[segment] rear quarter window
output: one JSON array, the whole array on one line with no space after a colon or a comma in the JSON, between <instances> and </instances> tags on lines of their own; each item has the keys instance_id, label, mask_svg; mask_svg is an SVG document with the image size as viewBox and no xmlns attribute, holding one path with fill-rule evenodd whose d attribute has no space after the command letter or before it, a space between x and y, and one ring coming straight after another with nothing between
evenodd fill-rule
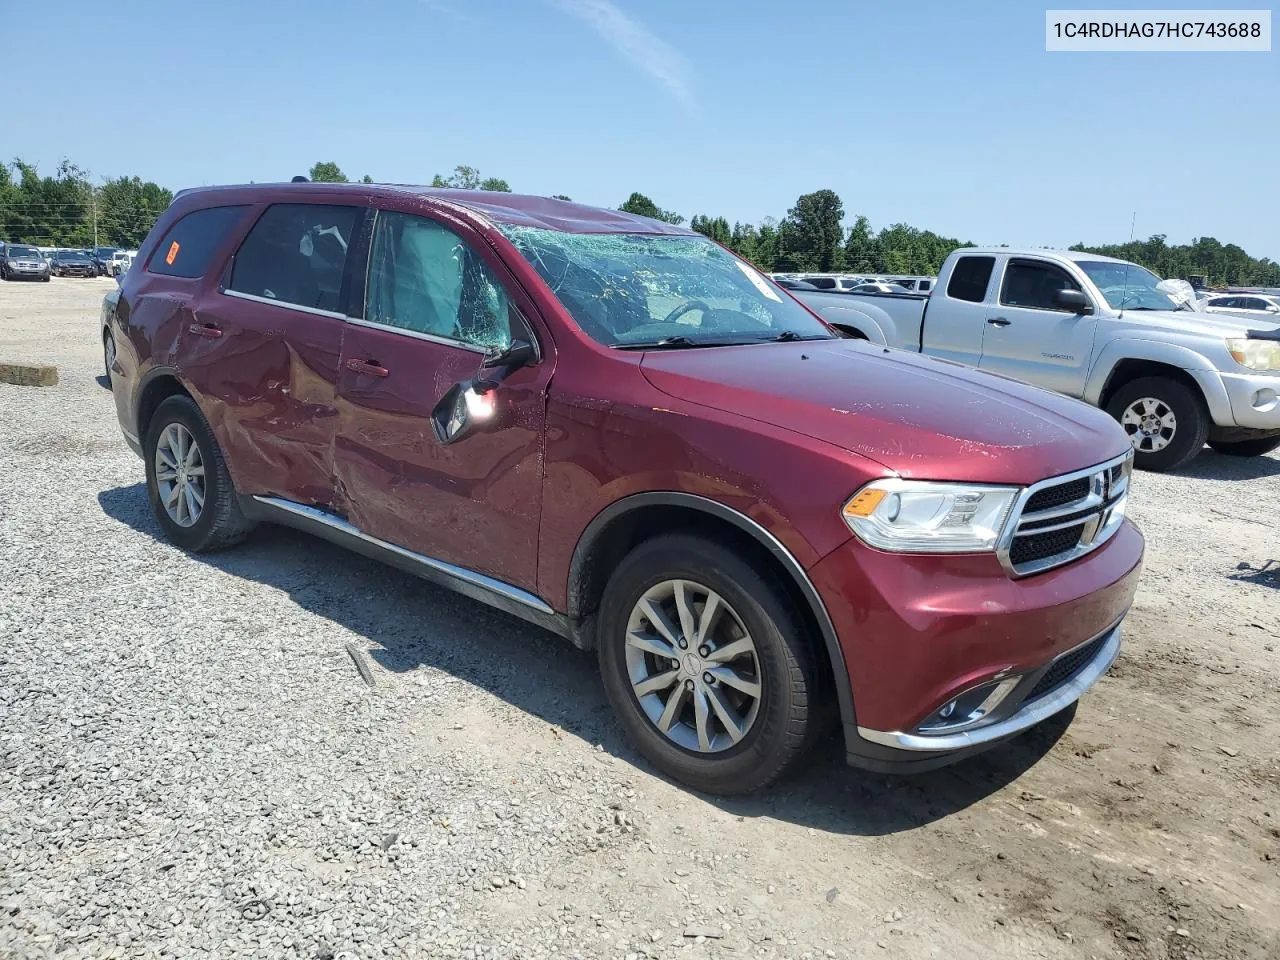
<instances>
[{"instance_id":1,"label":"rear quarter window","mask_svg":"<svg viewBox=\"0 0 1280 960\"><path fill-rule=\"evenodd\" d=\"M185 278L196 278L205 273L216 250L247 209L244 205L205 208L191 212L180 219L168 230L153 253L147 269L150 273Z\"/></svg>"},{"instance_id":2,"label":"rear quarter window","mask_svg":"<svg viewBox=\"0 0 1280 960\"><path fill-rule=\"evenodd\" d=\"M954 268L947 287L947 295L952 298L978 303L983 302L994 265L994 257L984 256L966 256L959 259Z\"/></svg>"}]
</instances>

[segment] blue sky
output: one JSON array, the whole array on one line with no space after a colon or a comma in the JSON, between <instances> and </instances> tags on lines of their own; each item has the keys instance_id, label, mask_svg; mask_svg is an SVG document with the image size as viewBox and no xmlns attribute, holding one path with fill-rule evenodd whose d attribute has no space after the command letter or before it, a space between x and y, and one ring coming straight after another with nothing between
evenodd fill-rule
<instances>
[{"instance_id":1,"label":"blue sky","mask_svg":"<svg viewBox=\"0 0 1280 960\"><path fill-rule=\"evenodd\" d=\"M0 37L0 72L10 93L0 113L0 156L29 159L49 173L64 155L101 177L135 173L174 188L203 183L287 179L320 159L335 160L350 176L420 183L463 162L508 180L520 193L564 193L584 202L613 207L638 189L667 209L753 221L783 215L799 194L828 186L841 194L847 214L866 213L876 228L899 220L974 242L1049 245L1126 240L1135 209L1139 236L1165 232L1172 243L1207 234L1280 260L1280 53L1046 53L1043 4L968 0L811 0L789 4L751 0L256 0L207 4L120 0L89 15L10 17ZM94 103L73 108L67 98L81 89Z\"/></svg>"}]
</instances>

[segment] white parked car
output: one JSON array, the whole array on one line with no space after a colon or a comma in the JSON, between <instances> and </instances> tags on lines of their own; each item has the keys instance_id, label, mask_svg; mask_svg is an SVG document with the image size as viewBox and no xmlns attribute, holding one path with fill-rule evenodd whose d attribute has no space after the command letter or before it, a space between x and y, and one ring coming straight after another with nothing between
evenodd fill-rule
<instances>
[{"instance_id":1,"label":"white parked car","mask_svg":"<svg viewBox=\"0 0 1280 960\"><path fill-rule=\"evenodd\" d=\"M1253 294L1234 294L1208 298L1203 308L1206 313L1227 313L1275 320L1280 312L1280 296Z\"/></svg>"}]
</instances>

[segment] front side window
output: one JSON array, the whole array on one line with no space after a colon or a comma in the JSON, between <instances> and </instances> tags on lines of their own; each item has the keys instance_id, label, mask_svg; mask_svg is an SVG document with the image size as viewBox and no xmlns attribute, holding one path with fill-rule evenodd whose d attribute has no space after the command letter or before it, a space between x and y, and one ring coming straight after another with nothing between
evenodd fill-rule
<instances>
[{"instance_id":1,"label":"front side window","mask_svg":"<svg viewBox=\"0 0 1280 960\"><path fill-rule=\"evenodd\" d=\"M576 322L591 337L604 345L620 347L726 345L795 337L831 339L831 331L797 302L780 292L762 273L702 236L635 234L579 234L506 224L501 230L535 269Z\"/></svg>"},{"instance_id":2,"label":"front side window","mask_svg":"<svg viewBox=\"0 0 1280 960\"><path fill-rule=\"evenodd\" d=\"M1114 309L1176 311L1180 307L1170 298L1156 287L1162 280L1148 270L1135 264L1119 261L1092 261L1082 260L1075 262L1097 287L1109 306Z\"/></svg>"},{"instance_id":3,"label":"front side window","mask_svg":"<svg viewBox=\"0 0 1280 960\"><path fill-rule=\"evenodd\" d=\"M213 255L229 232L239 221L246 207L240 205L212 207L194 211L180 218L167 232L155 249L147 269L152 273L188 279L203 276Z\"/></svg>"},{"instance_id":4,"label":"front side window","mask_svg":"<svg viewBox=\"0 0 1280 960\"><path fill-rule=\"evenodd\" d=\"M364 207L310 204L277 204L268 208L250 231L236 253L228 290L291 305L332 312L340 311L342 285L349 246Z\"/></svg>"},{"instance_id":5,"label":"front side window","mask_svg":"<svg viewBox=\"0 0 1280 960\"><path fill-rule=\"evenodd\" d=\"M994 257L986 256L966 256L960 258L954 266L947 288L947 295L952 298L977 303L983 302L988 284L994 267Z\"/></svg>"},{"instance_id":6,"label":"front side window","mask_svg":"<svg viewBox=\"0 0 1280 960\"><path fill-rule=\"evenodd\" d=\"M481 258L454 232L427 218L395 212L379 212L373 240L365 306L365 320L412 332L443 338L487 349L503 349L511 344L511 306L503 286Z\"/></svg>"},{"instance_id":7,"label":"front side window","mask_svg":"<svg viewBox=\"0 0 1280 960\"><path fill-rule=\"evenodd\" d=\"M1018 307L1059 311L1064 310L1057 302L1057 294L1064 289L1078 290L1080 285L1061 269L1051 264L1038 261L1011 260L1006 268L999 301L1004 305Z\"/></svg>"}]
</instances>

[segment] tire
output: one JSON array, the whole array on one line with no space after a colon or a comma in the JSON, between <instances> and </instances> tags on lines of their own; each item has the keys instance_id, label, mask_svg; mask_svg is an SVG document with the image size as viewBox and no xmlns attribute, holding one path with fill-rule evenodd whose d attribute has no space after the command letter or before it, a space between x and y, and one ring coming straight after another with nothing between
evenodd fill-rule
<instances>
[{"instance_id":1,"label":"tire","mask_svg":"<svg viewBox=\"0 0 1280 960\"><path fill-rule=\"evenodd\" d=\"M664 535L642 543L623 559L606 585L598 625L598 655L605 691L623 728L642 754L664 775L711 794L747 793L765 786L783 774L805 751L822 720L812 700L819 688L819 672L800 620L783 592L739 555L714 541L690 535ZM661 637L637 606L644 597L677 582L695 598L697 589L715 591L721 611L712 631L711 643L726 651L729 643L741 645L743 628L753 649L743 660L705 661L688 671L687 656L698 652L691 642L686 652L667 644L687 662L652 655L628 642L630 626L637 621L661 641ZM635 669L648 677L681 669L698 680L676 680L668 689L645 695L646 707L633 687ZM686 746L661 731L651 715L678 693L682 709L671 730L686 738ZM736 742L713 708L712 695L732 709L746 731ZM707 750L700 749L694 699L709 705L704 727L715 734ZM704 594L702 607L690 602L691 624L711 605ZM737 689L744 678L759 689L755 700ZM724 662L732 662L733 684L721 683ZM667 625L679 630L679 620L667 617Z\"/></svg>"},{"instance_id":2,"label":"tire","mask_svg":"<svg viewBox=\"0 0 1280 960\"><path fill-rule=\"evenodd\" d=\"M112 382L112 368L114 353L114 344L113 337L110 331L106 330L103 337L104 365L104 370L109 388Z\"/></svg>"},{"instance_id":3,"label":"tire","mask_svg":"<svg viewBox=\"0 0 1280 960\"><path fill-rule=\"evenodd\" d=\"M1210 441L1209 446L1215 451L1221 454L1238 457L1252 457L1265 455L1280 448L1280 436L1239 441Z\"/></svg>"},{"instance_id":4,"label":"tire","mask_svg":"<svg viewBox=\"0 0 1280 960\"><path fill-rule=\"evenodd\" d=\"M1136 468L1155 472L1163 472L1179 468L1199 454L1207 441L1211 423L1203 401L1197 391L1180 381L1165 377L1143 377L1125 384L1118 389L1107 404L1106 411L1124 427L1134 446ZM1136 418L1142 411L1143 400L1155 402L1146 404L1146 410L1159 421L1167 422L1169 426L1157 436L1152 434L1142 437L1143 430ZM1130 414L1130 422L1126 423L1126 414Z\"/></svg>"},{"instance_id":5,"label":"tire","mask_svg":"<svg viewBox=\"0 0 1280 960\"><path fill-rule=\"evenodd\" d=\"M189 552L203 552L232 545L245 538L254 526L243 514L222 453L202 412L190 397L179 395L169 397L160 404L146 427L144 446L148 497L159 523L169 539ZM192 522L183 523L181 513L175 519L161 501L160 481L157 476L157 451L163 436L171 426L185 432L198 448L198 464L202 469L203 501ZM190 507L186 506L188 521L192 518Z\"/></svg>"}]
</instances>

